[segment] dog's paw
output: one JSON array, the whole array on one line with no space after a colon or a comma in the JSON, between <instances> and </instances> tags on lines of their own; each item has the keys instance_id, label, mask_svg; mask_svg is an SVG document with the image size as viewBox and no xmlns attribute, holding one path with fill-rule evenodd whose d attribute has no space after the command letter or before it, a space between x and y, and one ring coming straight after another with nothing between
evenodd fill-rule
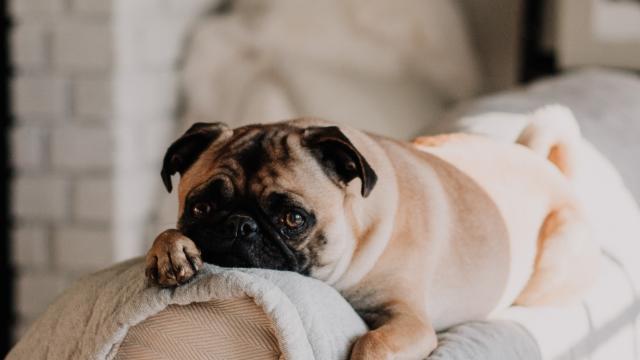
<instances>
[{"instance_id":1,"label":"dog's paw","mask_svg":"<svg viewBox=\"0 0 640 360\"><path fill-rule=\"evenodd\" d=\"M168 287L183 284L193 277L203 266L200 252L193 241L185 236L177 230L171 229L165 231L158 235L146 256L146 268L145 273L148 278L164 287Z\"/></svg>"}]
</instances>

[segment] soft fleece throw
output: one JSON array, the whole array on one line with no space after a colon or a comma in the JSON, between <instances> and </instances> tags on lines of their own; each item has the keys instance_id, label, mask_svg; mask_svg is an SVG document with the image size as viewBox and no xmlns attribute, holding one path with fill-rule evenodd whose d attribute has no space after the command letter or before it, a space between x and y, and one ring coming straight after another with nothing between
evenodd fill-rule
<instances>
[{"instance_id":1,"label":"soft fleece throw","mask_svg":"<svg viewBox=\"0 0 640 360\"><path fill-rule=\"evenodd\" d=\"M162 289L149 283L144 276L144 264L142 259L133 259L82 279L60 296L33 325L8 356L8 360L27 359L113 359L129 328L158 313L171 304L183 304L248 297L253 299L273 322L282 355L286 359L347 359L352 343L368 329L350 306L334 289L319 281L293 273L256 269L228 269L207 265L193 281L175 289ZM538 359L539 355L535 342L521 326L506 321L468 323L440 335L441 347L432 355L432 359Z\"/></svg>"}]
</instances>

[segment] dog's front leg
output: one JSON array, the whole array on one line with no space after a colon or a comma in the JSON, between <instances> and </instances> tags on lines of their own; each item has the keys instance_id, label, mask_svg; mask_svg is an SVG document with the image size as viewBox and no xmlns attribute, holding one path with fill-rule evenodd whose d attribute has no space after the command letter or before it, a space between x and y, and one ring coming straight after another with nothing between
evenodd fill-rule
<instances>
[{"instance_id":1,"label":"dog's front leg","mask_svg":"<svg viewBox=\"0 0 640 360\"><path fill-rule=\"evenodd\" d=\"M195 275L203 265L200 252L194 242L177 230L173 229L169 229L164 231L157 236L151 248L148 252L146 258L146 268L145 273L148 278L164 287L179 285L187 281Z\"/></svg>"},{"instance_id":2,"label":"dog's front leg","mask_svg":"<svg viewBox=\"0 0 640 360\"><path fill-rule=\"evenodd\" d=\"M351 360L378 359L413 359L418 360L425 359L437 346L436 334L427 317L419 315L419 312L413 310L409 305L402 303L394 303L384 309L389 315L376 327L358 339L351 352Z\"/></svg>"}]
</instances>

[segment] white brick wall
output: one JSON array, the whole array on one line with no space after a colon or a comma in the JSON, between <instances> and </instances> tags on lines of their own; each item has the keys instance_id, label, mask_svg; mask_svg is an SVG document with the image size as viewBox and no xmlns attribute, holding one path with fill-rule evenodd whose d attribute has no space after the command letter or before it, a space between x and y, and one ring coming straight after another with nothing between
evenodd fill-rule
<instances>
[{"instance_id":1,"label":"white brick wall","mask_svg":"<svg viewBox=\"0 0 640 360\"><path fill-rule=\"evenodd\" d=\"M176 92L176 64L188 27L214 0L10 0L10 10L15 25L11 36L14 76L12 87L12 108L16 120L11 135L12 161L15 171L12 194L14 224L13 235L13 259L17 272L16 298L19 322L13 330L18 336L75 277L109 265L115 261L143 253L150 241L146 236L159 194L164 195L159 175L160 160L168 142L173 139Z\"/></svg>"},{"instance_id":2,"label":"white brick wall","mask_svg":"<svg viewBox=\"0 0 640 360\"><path fill-rule=\"evenodd\" d=\"M112 87L111 79L105 76L87 77L89 76L78 79L74 82L72 87L73 111L74 116L84 120L104 120L112 115Z\"/></svg>"},{"instance_id":3,"label":"white brick wall","mask_svg":"<svg viewBox=\"0 0 640 360\"><path fill-rule=\"evenodd\" d=\"M64 226L54 232L54 250L56 266L62 270L82 270L89 271L109 265L113 259L113 245L109 231L84 225L85 226Z\"/></svg>"},{"instance_id":4,"label":"white brick wall","mask_svg":"<svg viewBox=\"0 0 640 360\"><path fill-rule=\"evenodd\" d=\"M50 120L54 118L60 118L66 116L68 109L68 80L58 74L36 75L24 75L18 74L13 82L13 111L21 119L27 120L34 119L45 119Z\"/></svg>"},{"instance_id":5,"label":"white brick wall","mask_svg":"<svg viewBox=\"0 0 640 360\"><path fill-rule=\"evenodd\" d=\"M17 274L16 298L18 323L14 330L19 335L73 279L82 274L92 272L113 262L112 216L113 202L112 184L114 148L112 118L113 41L111 17L112 0L11 0L10 4L15 26L11 35L12 59L15 73L12 85L12 108L16 121L11 133L12 164L15 170L12 187L12 211L14 219L12 255Z\"/></svg>"},{"instance_id":6,"label":"white brick wall","mask_svg":"<svg viewBox=\"0 0 640 360\"><path fill-rule=\"evenodd\" d=\"M35 225L18 225L13 231L12 236L14 240L13 253L12 255L16 265L22 268L29 268L44 269L50 264L49 257L50 253L48 240L47 231L43 226Z\"/></svg>"},{"instance_id":7,"label":"white brick wall","mask_svg":"<svg viewBox=\"0 0 640 360\"><path fill-rule=\"evenodd\" d=\"M37 126L21 125L13 128L10 141L13 151L13 166L19 170L30 171L37 171L45 166L45 153L46 139L45 132L41 127Z\"/></svg>"},{"instance_id":8,"label":"white brick wall","mask_svg":"<svg viewBox=\"0 0 640 360\"><path fill-rule=\"evenodd\" d=\"M19 24L15 29L11 36L11 45L14 60L21 70L41 69L45 67L47 63L47 58L46 54L47 48L47 32L44 26L40 24L26 25Z\"/></svg>"},{"instance_id":9,"label":"white brick wall","mask_svg":"<svg viewBox=\"0 0 640 360\"><path fill-rule=\"evenodd\" d=\"M100 21L85 19L74 19L58 23L54 30L53 49L53 61L56 67L62 71L75 72L100 71L108 70L111 66L112 62L112 44L111 27L109 21Z\"/></svg>"},{"instance_id":10,"label":"white brick wall","mask_svg":"<svg viewBox=\"0 0 640 360\"><path fill-rule=\"evenodd\" d=\"M55 16L61 14L64 10L65 7L64 0L14 0L9 2L10 8L10 13L14 16L21 18L27 16L36 16L43 18Z\"/></svg>"},{"instance_id":11,"label":"white brick wall","mask_svg":"<svg viewBox=\"0 0 640 360\"><path fill-rule=\"evenodd\" d=\"M76 181L73 197L73 217L79 222L108 224L111 218L112 212L114 195L112 191L112 181L103 177L86 177Z\"/></svg>"},{"instance_id":12,"label":"white brick wall","mask_svg":"<svg viewBox=\"0 0 640 360\"><path fill-rule=\"evenodd\" d=\"M102 0L71 0L71 5L73 10L78 12L84 15L96 15L109 17L112 11L113 5L112 1Z\"/></svg>"},{"instance_id":13,"label":"white brick wall","mask_svg":"<svg viewBox=\"0 0 640 360\"><path fill-rule=\"evenodd\" d=\"M109 168L113 160L112 135L109 129L104 127L83 126L71 125L64 125L53 130L51 136L51 160L54 167L67 170L85 171L102 170Z\"/></svg>"},{"instance_id":14,"label":"white brick wall","mask_svg":"<svg viewBox=\"0 0 640 360\"><path fill-rule=\"evenodd\" d=\"M67 180L60 176L51 175L41 176L22 176L18 175L14 180L13 185L13 214L19 220L34 220L57 221L63 221L68 217L69 199L69 184Z\"/></svg>"},{"instance_id":15,"label":"white brick wall","mask_svg":"<svg viewBox=\"0 0 640 360\"><path fill-rule=\"evenodd\" d=\"M177 125L173 117L177 98L176 69L183 41L187 37L189 26L204 12L219 0L114 0L114 20L119 25L115 28L115 61L119 66L114 87L115 91L114 122L117 144L115 169L116 175L114 191L117 199L114 209L116 252L116 258L122 258L132 251L139 251L148 247L147 230L158 206L159 199L166 196L158 175L160 162L168 143L174 138Z\"/></svg>"}]
</instances>

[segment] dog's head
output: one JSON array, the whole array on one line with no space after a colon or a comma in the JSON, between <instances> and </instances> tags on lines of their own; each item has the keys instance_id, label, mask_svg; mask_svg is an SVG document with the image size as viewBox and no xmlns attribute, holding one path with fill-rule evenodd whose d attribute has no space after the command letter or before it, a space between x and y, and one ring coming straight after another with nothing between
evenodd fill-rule
<instances>
[{"instance_id":1,"label":"dog's head","mask_svg":"<svg viewBox=\"0 0 640 360\"><path fill-rule=\"evenodd\" d=\"M345 256L347 240L354 234L353 214L346 204L349 198L365 198L372 192L377 180L375 172L361 153L337 126L300 126L296 123L286 122L267 125L250 125L233 130L221 123L197 123L167 149L161 175L167 190L172 190L171 175L180 172L178 229L194 241L201 251L204 261L224 266L255 267L294 271L309 275L319 268L329 271Z\"/></svg>"}]
</instances>

